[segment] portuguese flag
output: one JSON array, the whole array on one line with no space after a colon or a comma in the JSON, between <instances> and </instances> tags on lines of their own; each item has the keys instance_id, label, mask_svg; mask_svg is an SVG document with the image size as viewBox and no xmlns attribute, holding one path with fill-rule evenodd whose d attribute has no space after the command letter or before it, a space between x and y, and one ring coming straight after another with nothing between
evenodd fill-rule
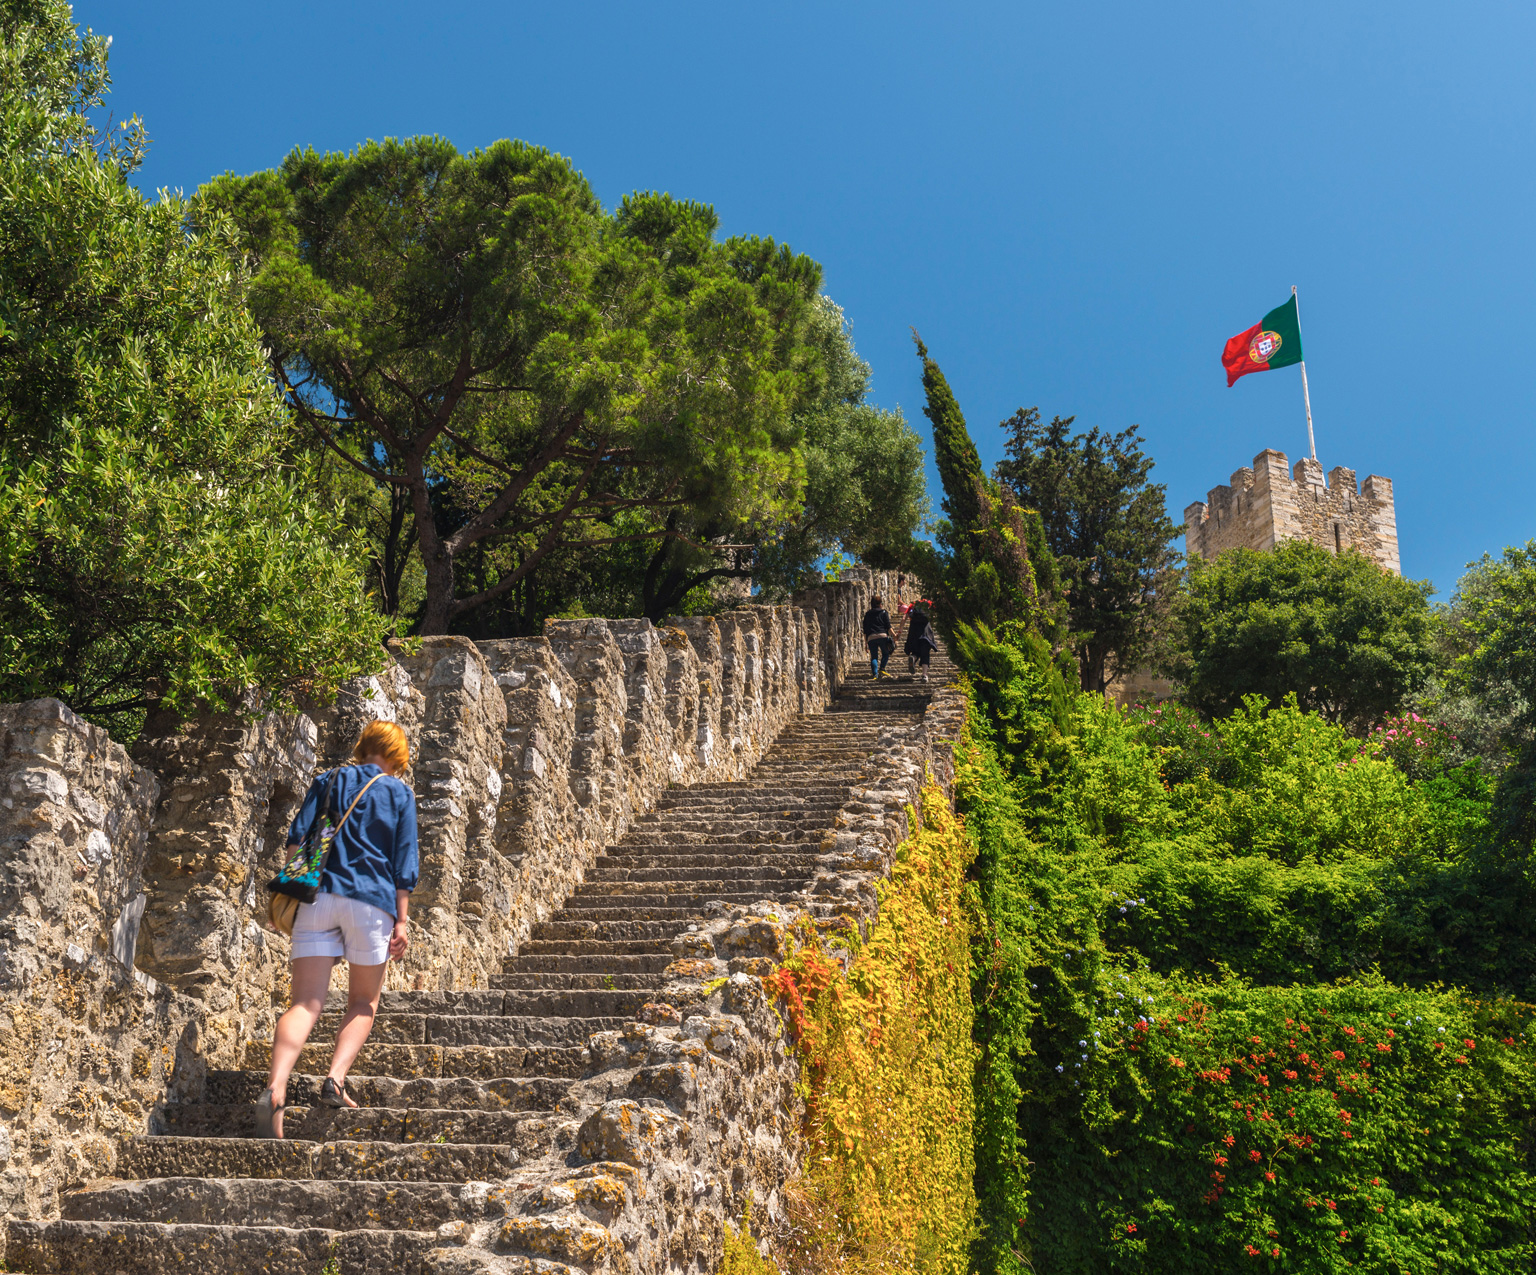
<instances>
[{"instance_id":1,"label":"portuguese flag","mask_svg":"<svg viewBox=\"0 0 1536 1275\"><path fill-rule=\"evenodd\" d=\"M1267 313L1260 322L1227 341L1221 360L1226 370L1229 389L1242 375L1298 364L1303 358L1296 298L1293 294L1283 305Z\"/></svg>"}]
</instances>

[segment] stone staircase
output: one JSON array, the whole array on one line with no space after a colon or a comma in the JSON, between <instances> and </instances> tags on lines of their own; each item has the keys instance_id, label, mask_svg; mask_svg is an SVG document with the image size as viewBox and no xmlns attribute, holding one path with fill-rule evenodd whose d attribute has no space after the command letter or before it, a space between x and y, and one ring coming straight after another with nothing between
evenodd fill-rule
<instances>
[{"instance_id":1,"label":"stone staircase","mask_svg":"<svg viewBox=\"0 0 1536 1275\"><path fill-rule=\"evenodd\" d=\"M635 1030L635 1020L675 1024L681 1015L659 997L679 936L731 906L809 900L818 849L854 788L874 777L871 755L880 732L918 721L931 689L950 679L947 658L940 653L927 686L899 675L874 682L856 665L830 711L794 719L745 781L674 788L586 871L584 883L530 938L484 991L385 993L379 1018L348 1082L359 1109L335 1111L314 1105L340 1015L333 1000L290 1084L285 1141L256 1140L252 1105L265 1084L268 1046L250 1047L241 1070L210 1073L202 1103L164 1108L157 1133L132 1139L119 1149L115 1178L65 1193L58 1221L9 1223L4 1269L31 1272L227 1275L340 1275L361 1272L519 1271L527 1275L579 1275L578 1266L630 1269L622 1254L616 1263L526 1242L531 1232L507 1222L494 1265L457 1263L451 1245L476 1223L536 1213L552 1188L530 1194L530 1183L554 1181L594 1219L621 1212L635 1170L579 1154L582 1122L627 1089L598 1057L594 1034ZM682 1268L675 1242L666 1265ZM701 1252L685 1264L707 1266Z\"/></svg>"}]
</instances>

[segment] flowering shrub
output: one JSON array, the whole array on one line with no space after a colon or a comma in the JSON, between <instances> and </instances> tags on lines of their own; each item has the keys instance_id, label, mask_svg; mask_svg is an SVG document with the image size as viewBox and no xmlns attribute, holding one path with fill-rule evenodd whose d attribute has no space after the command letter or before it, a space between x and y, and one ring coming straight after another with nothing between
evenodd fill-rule
<instances>
[{"instance_id":1,"label":"flowering shrub","mask_svg":"<svg viewBox=\"0 0 1536 1275\"><path fill-rule=\"evenodd\" d=\"M1361 755L1379 755L1387 759L1411 780L1420 780L1444 773L1457 754L1458 738L1447 727L1427 720L1412 712L1394 717L1389 717L1373 729L1362 744Z\"/></svg>"},{"instance_id":2,"label":"flowering shrub","mask_svg":"<svg viewBox=\"0 0 1536 1275\"><path fill-rule=\"evenodd\" d=\"M1186 782L1202 774L1221 775L1224 758L1221 736L1214 726L1194 711L1176 703L1132 705L1125 710L1126 719L1138 728L1141 736L1153 746L1165 782L1174 785Z\"/></svg>"},{"instance_id":3,"label":"flowering shrub","mask_svg":"<svg viewBox=\"0 0 1536 1275\"><path fill-rule=\"evenodd\" d=\"M1125 1001L1105 1001L1077 1041L1053 1032L1029 1076L1041 1100L1026 1110L1024 1127L1035 1163L1028 1237L1041 1269L1227 1272L1251 1265L1256 1270L1528 1271L1536 1248L1536 1178L1530 1156L1536 1129L1536 1054L1528 1038L1532 1008L1507 1002L1480 1003L1452 993L1404 991L1379 982L1314 988L1259 988L1231 982L1211 987L1127 969Z\"/></svg>"},{"instance_id":4,"label":"flowering shrub","mask_svg":"<svg viewBox=\"0 0 1536 1275\"><path fill-rule=\"evenodd\" d=\"M795 1273L922 1269L959 1275L965 1271L975 1220L972 1075L974 1054L969 977L972 912L964 897L966 870L975 852L942 792L931 787L923 794L923 826L900 847L890 879L882 886L880 913L866 940L827 939L808 928L800 933L801 945L764 983L780 1004L803 1066L807 1145L806 1172L784 1190L787 1220L766 1232L780 1268ZM846 975L828 945L848 941L854 950Z\"/></svg>"}]
</instances>

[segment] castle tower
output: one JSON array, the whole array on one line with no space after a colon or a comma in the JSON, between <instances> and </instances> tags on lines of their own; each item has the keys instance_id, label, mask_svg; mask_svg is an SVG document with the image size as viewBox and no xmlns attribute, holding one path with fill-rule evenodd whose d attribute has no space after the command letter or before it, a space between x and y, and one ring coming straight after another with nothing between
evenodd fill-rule
<instances>
[{"instance_id":1,"label":"castle tower","mask_svg":"<svg viewBox=\"0 0 1536 1275\"><path fill-rule=\"evenodd\" d=\"M1266 551L1284 539L1305 538L1330 551L1359 550L1393 573L1401 575L1392 480L1372 474L1357 489L1355 471L1336 466L1325 479L1320 462L1302 458L1291 470L1286 454L1269 448L1255 456L1252 468L1241 468L1231 476L1230 484L1211 489L1206 502L1196 502L1185 508L1186 554L1212 558L1224 550L1240 547Z\"/></svg>"}]
</instances>

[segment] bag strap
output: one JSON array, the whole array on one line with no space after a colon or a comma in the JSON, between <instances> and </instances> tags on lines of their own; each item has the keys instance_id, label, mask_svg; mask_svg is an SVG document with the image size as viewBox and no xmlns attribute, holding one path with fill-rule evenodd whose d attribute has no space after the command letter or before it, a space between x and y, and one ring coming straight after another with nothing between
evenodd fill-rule
<instances>
[{"instance_id":1,"label":"bag strap","mask_svg":"<svg viewBox=\"0 0 1536 1275\"><path fill-rule=\"evenodd\" d=\"M383 776L382 772L370 779L359 792L333 829L331 839L325 846L318 868L319 874L323 875L331 850L335 843L336 836L351 814L368 790ZM327 804L340 768L339 766L333 773L330 783L327 788ZM319 815L317 814L315 827L319 826Z\"/></svg>"},{"instance_id":2,"label":"bag strap","mask_svg":"<svg viewBox=\"0 0 1536 1275\"><path fill-rule=\"evenodd\" d=\"M331 772L315 815L309 828L306 833L303 843L307 849L312 849L318 837L325 812L331 807L331 800L340 767Z\"/></svg>"}]
</instances>

